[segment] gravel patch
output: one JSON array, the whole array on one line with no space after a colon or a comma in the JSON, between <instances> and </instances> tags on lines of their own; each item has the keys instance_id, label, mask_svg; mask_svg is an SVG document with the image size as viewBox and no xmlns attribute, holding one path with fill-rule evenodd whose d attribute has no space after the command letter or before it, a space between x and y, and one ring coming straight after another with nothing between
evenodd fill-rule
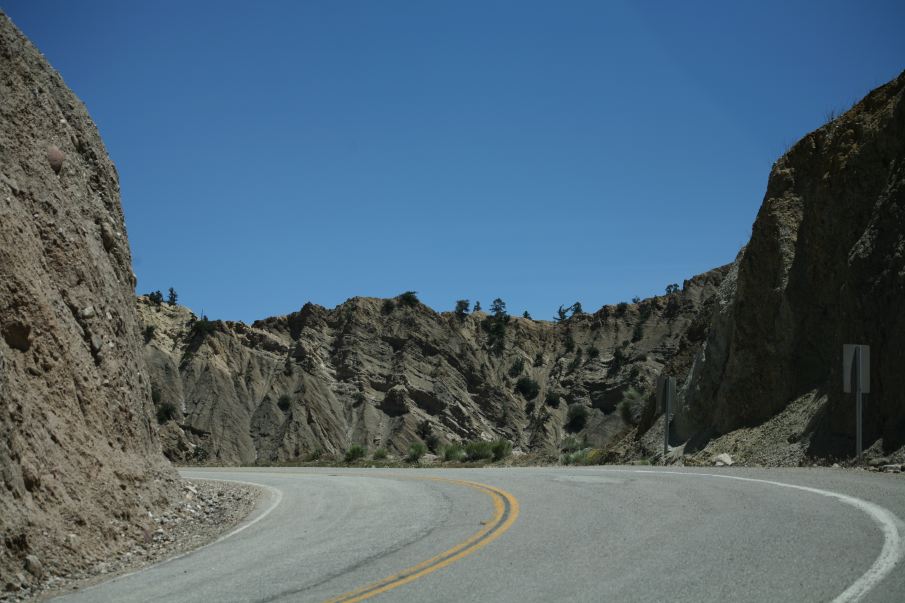
<instances>
[{"instance_id":1,"label":"gravel patch","mask_svg":"<svg viewBox=\"0 0 905 603\"><path fill-rule=\"evenodd\" d=\"M92 585L125 573L133 572L208 544L238 525L254 508L263 491L252 486L227 482L200 480L184 480L183 485L183 496L165 511L154 516L149 512L148 528L144 529L140 539L125 543L117 555L72 571L66 575L46 576L39 584L29 584L25 572L35 572L35 567L23 568L21 574L6 580L5 589L0 595L0 601L18 601L41 600ZM27 560L26 565L40 563L40 559Z\"/></svg>"}]
</instances>

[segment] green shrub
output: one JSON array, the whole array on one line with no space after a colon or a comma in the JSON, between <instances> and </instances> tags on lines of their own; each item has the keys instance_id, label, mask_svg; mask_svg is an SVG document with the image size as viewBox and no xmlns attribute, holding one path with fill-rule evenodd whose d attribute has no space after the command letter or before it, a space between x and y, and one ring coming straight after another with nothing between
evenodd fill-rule
<instances>
[{"instance_id":1,"label":"green shrub","mask_svg":"<svg viewBox=\"0 0 905 603\"><path fill-rule=\"evenodd\" d=\"M209 455L207 449L200 445L196 445L193 451L192 457L195 462L202 462L206 461Z\"/></svg>"},{"instance_id":2,"label":"green shrub","mask_svg":"<svg viewBox=\"0 0 905 603\"><path fill-rule=\"evenodd\" d=\"M586 353L589 359L597 359L599 356L599 351L596 347L590 346L588 346Z\"/></svg>"},{"instance_id":3,"label":"green shrub","mask_svg":"<svg viewBox=\"0 0 905 603\"><path fill-rule=\"evenodd\" d=\"M156 415L157 417L158 423L163 424L168 421L176 419L178 415L178 409L172 402L164 402L157 409Z\"/></svg>"},{"instance_id":4,"label":"green shrub","mask_svg":"<svg viewBox=\"0 0 905 603\"><path fill-rule=\"evenodd\" d=\"M435 452L438 450L439 442L439 438L434 434L432 426L429 420L425 419L419 423L416 431L421 439L427 446L431 452Z\"/></svg>"},{"instance_id":5,"label":"green shrub","mask_svg":"<svg viewBox=\"0 0 905 603\"><path fill-rule=\"evenodd\" d=\"M163 302L163 295L161 291L158 290L147 294L150 302L159 307Z\"/></svg>"},{"instance_id":6,"label":"green shrub","mask_svg":"<svg viewBox=\"0 0 905 603\"><path fill-rule=\"evenodd\" d=\"M344 457L345 463L351 463L361 459L366 456L366 449L358 444L353 444L350 448L346 450Z\"/></svg>"},{"instance_id":7,"label":"green shrub","mask_svg":"<svg viewBox=\"0 0 905 603\"><path fill-rule=\"evenodd\" d=\"M202 317L192 322L190 330L190 336L192 337L197 336L204 337L216 331L216 321L208 320L207 315L202 315Z\"/></svg>"},{"instance_id":8,"label":"green shrub","mask_svg":"<svg viewBox=\"0 0 905 603\"><path fill-rule=\"evenodd\" d=\"M463 446L458 443L452 443L445 446L442 451L442 459L447 462L460 461L465 457L465 452Z\"/></svg>"},{"instance_id":9,"label":"green shrub","mask_svg":"<svg viewBox=\"0 0 905 603\"><path fill-rule=\"evenodd\" d=\"M515 378L519 376L523 372L524 368L524 360L521 358L519 358L514 361L509 370L508 373L510 377Z\"/></svg>"},{"instance_id":10,"label":"green shrub","mask_svg":"<svg viewBox=\"0 0 905 603\"><path fill-rule=\"evenodd\" d=\"M321 449L318 448L308 452L304 459L306 461L312 462L320 459L323 453Z\"/></svg>"},{"instance_id":11,"label":"green shrub","mask_svg":"<svg viewBox=\"0 0 905 603\"><path fill-rule=\"evenodd\" d=\"M415 291L406 291L398 296L399 304L409 307L417 307L420 303Z\"/></svg>"},{"instance_id":12,"label":"green shrub","mask_svg":"<svg viewBox=\"0 0 905 603\"><path fill-rule=\"evenodd\" d=\"M396 306L395 302L391 299L385 299L382 303L381 310L383 314L388 315L394 311Z\"/></svg>"},{"instance_id":13,"label":"green shrub","mask_svg":"<svg viewBox=\"0 0 905 603\"><path fill-rule=\"evenodd\" d=\"M144 327L142 332L144 341L147 345L153 338L156 330L156 326L152 325L148 325Z\"/></svg>"},{"instance_id":14,"label":"green shrub","mask_svg":"<svg viewBox=\"0 0 905 603\"><path fill-rule=\"evenodd\" d=\"M289 395L283 393L278 400L277 405L280 410L285 411L289 410L290 406L291 399Z\"/></svg>"},{"instance_id":15,"label":"green shrub","mask_svg":"<svg viewBox=\"0 0 905 603\"><path fill-rule=\"evenodd\" d=\"M523 313L523 318L526 319L531 320L532 318L530 314L526 309Z\"/></svg>"},{"instance_id":16,"label":"green shrub","mask_svg":"<svg viewBox=\"0 0 905 603\"><path fill-rule=\"evenodd\" d=\"M613 359L608 368L608 374L611 375L616 373L625 363L629 359L623 348L616 348L613 353Z\"/></svg>"},{"instance_id":17,"label":"green shrub","mask_svg":"<svg viewBox=\"0 0 905 603\"><path fill-rule=\"evenodd\" d=\"M538 352L535 357L533 364L534 367L540 367L544 365L544 358L542 353Z\"/></svg>"},{"instance_id":18,"label":"green shrub","mask_svg":"<svg viewBox=\"0 0 905 603\"><path fill-rule=\"evenodd\" d=\"M575 433L582 430L586 425L588 417L588 409L582 404L577 403L570 405L567 414L567 420L564 428L571 433Z\"/></svg>"},{"instance_id":19,"label":"green shrub","mask_svg":"<svg viewBox=\"0 0 905 603\"><path fill-rule=\"evenodd\" d=\"M585 465L589 464L588 451L584 450L579 450L569 453L563 454L561 458L562 465Z\"/></svg>"},{"instance_id":20,"label":"green shrub","mask_svg":"<svg viewBox=\"0 0 905 603\"><path fill-rule=\"evenodd\" d=\"M619 415L626 424L633 425L637 423L640 413L645 401L643 396L639 391L634 388L630 387L625 392L621 401L618 406Z\"/></svg>"},{"instance_id":21,"label":"green shrub","mask_svg":"<svg viewBox=\"0 0 905 603\"><path fill-rule=\"evenodd\" d=\"M567 371L572 372L576 370L581 364L583 355L580 347L577 351L575 356L572 361L569 365Z\"/></svg>"},{"instance_id":22,"label":"green shrub","mask_svg":"<svg viewBox=\"0 0 905 603\"><path fill-rule=\"evenodd\" d=\"M587 447L585 438L579 438L572 436L568 436L561 441L560 449L565 453L572 453L583 449Z\"/></svg>"},{"instance_id":23,"label":"green shrub","mask_svg":"<svg viewBox=\"0 0 905 603\"><path fill-rule=\"evenodd\" d=\"M486 316L481 323L482 328L487 334L487 340L492 351L497 355L501 355L505 348L505 339L508 324L510 320L510 316L505 311L505 305L501 300L496 299L492 308L493 314ZM501 306L496 303L500 302Z\"/></svg>"},{"instance_id":24,"label":"green shrub","mask_svg":"<svg viewBox=\"0 0 905 603\"><path fill-rule=\"evenodd\" d=\"M666 286L666 293L667 295L671 295L679 292L679 285L675 283L671 284Z\"/></svg>"},{"instance_id":25,"label":"green shrub","mask_svg":"<svg viewBox=\"0 0 905 603\"><path fill-rule=\"evenodd\" d=\"M620 316L624 315L627 309L628 305L626 302L619 302L616 307L616 316Z\"/></svg>"},{"instance_id":26,"label":"green shrub","mask_svg":"<svg viewBox=\"0 0 905 603\"><path fill-rule=\"evenodd\" d=\"M152 401L155 406L160 404L161 400L161 393L159 389L156 385L152 385L151 390L151 395Z\"/></svg>"},{"instance_id":27,"label":"green shrub","mask_svg":"<svg viewBox=\"0 0 905 603\"><path fill-rule=\"evenodd\" d=\"M533 400L539 395L540 388L537 382L533 379L524 375L523 377L519 378L514 389L519 393L527 400Z\"/></svg>"},{"instance_id":28,"label":"green shrub","mask_svg":"<svg viewBox=\"0 0 905 603\"><path fill-rule=\"evenodd\" d=\"M546 394L544 403L551 408L558 408L560 403L560 394L556 392L550 391Z\"/></svg>"},{"instance_id":29,"label":"green shrub","mask_svg":"<svg viewBox=\"0 0 905 603\"><path fill-rule=\"evenodd\" d=\"M466 299L456 300L455 309L454 311L457 317L464 318L468 314L469 310L469 300Z\"/></svg>"},{"instance_id":30,"label":"green shrub","mask_svg":"<svg viewBox=\"0 0 905 603\"><path fill-rule=\"evenodd\" d=\"M632 303L634 304L638 304L641 302L641 298L637 296L636 296L632 298Z\"/></svg>"},{"instance_id":31,"label":"green shrub","mask_svg":"<svg viewBox=\"0 0 905 603\"><path fill-rule=\"evenodd\" d=\"M374 460L384 460L388 458L388 453L385 448L381 447L374 451L372 458Z\"/></svg>"},{"instance_id":32,"label":"green shrub","mask_svg":"<svg viewBox=\"0 0 905 603\"><path fill-rule=\"evenodd\" d=\"M566 353L570 353L575 350L575 345L571 330L567 331L565 336L564 345Z\"/></svg>"},{"instance_id":33,"label":"green shrub","mask_svg":"<svg viewBox=\"0 0 905 603\"><path fill-rule=\"evenodd\" d=\"M498 439L492 443L491 448L493 461L499 461L510 456L512 449L512 444L508 440Z\"/></svg>"},{"instance_id":34,"label":"green shrub","mask_svg":"<svg viewBox=\"0 0 905 603\"><path fill-rule=\"evenodd\" d=\"M406 459L409 463L415 463L419 461L423 457L427 450L426 444L419 442L415 442L410 445Z\"/></svg>"},{"instance_id":35,"label":"green shrub","mask_svg":"<svg viewBox=\"0 0 905 603\"><path fill-rule=\"evenodd\" d=\"M491 442L477 440L468 442L465 446L465 455L469 461L476 461L493 458L493 446Z\"/></svg>"}]
</instances>

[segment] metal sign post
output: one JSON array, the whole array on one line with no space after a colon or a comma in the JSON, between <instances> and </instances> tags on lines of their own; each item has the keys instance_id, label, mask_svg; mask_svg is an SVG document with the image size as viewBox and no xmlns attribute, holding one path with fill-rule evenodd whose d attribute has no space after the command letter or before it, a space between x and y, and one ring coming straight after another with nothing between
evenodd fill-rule
<instances>
[{"instance_id":1,"label":"metal sign post","mask_svg":"<svg viewBox=\"0 0 905 603\"><path fill-rule=\"evenodd\" d=\"M663 461L665 466L669 449L669 427L672 410L673 401L675 397L676 385L676 381L675 377L664 375L660 375L657 380L657 402L664 415L664 428Z\"/></svg>"},{"instance_id":2,"label":"metal sign post","mask_svg":"<svg viewBox=\"0 0 905 603\"><path fill-rule=\"evenodd\" d=\"M863 460L863 448L862 433L863 429L862 414L863 408L862 393L870 393L870 372L869 368L870 358L869 345L845 344L843 348L843 387L844 393L856 392L856 453L857 463L861 464Z\"/></svg>"}]
</instances>

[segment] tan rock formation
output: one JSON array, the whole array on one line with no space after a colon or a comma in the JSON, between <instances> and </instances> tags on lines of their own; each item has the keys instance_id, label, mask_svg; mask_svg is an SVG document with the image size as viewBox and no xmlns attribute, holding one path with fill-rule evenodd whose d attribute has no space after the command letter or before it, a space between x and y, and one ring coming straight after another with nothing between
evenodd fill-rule
<instances>
[{"instance_id":1,"label":"tan rock formation","mask_svg":"<svg viewBox=\"0 0 905 603\"><path fill-rule=\"evenodd\" d=\"M646 392L663 366L685 373L703 337L710 312L708 303L726 270L719 269L686 282L683 291L633 304L607 307L557 323L512 317L506 324L502 352L497 352L485 324L489 315L480 312L460 318L453 313L437 313L424 305L356 297L331 310L309 304L291 315L265 319L250 325L232 322L211 322L212 333L184 307L155 304L143 296L137 303L142 320L155 333L145 347L145 358L161 404L173 404L180 410L176 420L192 443L201 447L212 461L234 464L269 463L303 458L316 451L339 453L354 443L403 453L413 441L426 438L424 421L440 441L505 437L522 449L543 450L558 446L570 403L589 408L589 422L582 432L593 444L602 445L627 428L617 407L630 385ZM184 459L184 451L169 450L172 459ZM537 394L533 395L530 379L537 383Z\"/></svg>"},{"instance_id":2,"label":"tan rock formation","mask_svg":"<svg viewBox=\"0 0 905 603\"><path fill-rule=\"evenodd\" d=\"M134 301L130 253L123 221L116 171L84 106L4 14L0 13L0 579L0 588L15 589L117 549L122 540L140 535L150 511L173 495L175 474L162 458L151 413L150 384L142 358ZM41 567L40 576L28 568Z\"/></svg>"}]
</instances>

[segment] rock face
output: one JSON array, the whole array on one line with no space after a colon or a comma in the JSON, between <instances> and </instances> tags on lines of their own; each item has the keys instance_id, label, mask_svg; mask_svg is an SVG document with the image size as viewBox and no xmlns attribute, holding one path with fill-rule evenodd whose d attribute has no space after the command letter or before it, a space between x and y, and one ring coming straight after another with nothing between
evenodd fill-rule
<instances>
[{"instance_id":1,"label":"rock face","mask_svg":"<svg viewBox=\"0 0 905 603\"><path fill-rule=\"evenodd\" d=\"M685 282L682 291L634 304L610 306L557 323L513 317L497 323L483 311L463 316L436 312L418 302L406 304L404 299L354 298L331 310L307 303L299 312L246 324L198 320L186 309L139 298L138 307L147 337L144 353L159 409L171 405L176 417L164 428L169 434L166 454L180 462L206 458L228 464L270 463L304 458L316 452L340 453L353 443L403 453L415 439L444 442L466 439L505 437L524 450L554 449L566 434L570 404L587 408L588 418L584 427L570 426L593 445L603 446L646 415L643 395L625 412L616 412L630 386L646 393L663 366L685 374L705 335L711 301L727 269L723 267ZM183 430L184 440L177 435L173 422Z\"/></svg>"},{"instance_id":2,"label":"rock face","mask_svg":"<svg viewBox=\"0 0 905 603\"><path fill-rule=\"evenodd\" d=\"M905 323L905 107L905 74L871 93L842 116L803 138L774 165L751 239L721 287L710 333L686 385L684 413L678 422L685 437L695 436L701 442L736 429L758 425L783 412L794 400L797 408L814 408L797 432L787 437L807 455L851 457L854 452L854 401L842 391L842 345L851 342L871 345L871 392L865 402L865 447L877 442L886 452L905 446Z\"/></svg>"},{"instance_id":3,"label":"rock face","mask_svg":"<svg viewBox=\"0 0 905 603\"><path fill-rule=\"evenodd\" d=\"M176 477L160 454L156 424L151 420L150 385L142 358L134 300L130 253L124 226L116 171L85 109L57 74L5 16L0 12L0 577L0 588L15 589L41 577L58 573L74 561L84 563L116 547L119 540L140 531L150 509L172 496ZM66 543L81 542L78 551Z\"/></svg>"}]
</instances>

